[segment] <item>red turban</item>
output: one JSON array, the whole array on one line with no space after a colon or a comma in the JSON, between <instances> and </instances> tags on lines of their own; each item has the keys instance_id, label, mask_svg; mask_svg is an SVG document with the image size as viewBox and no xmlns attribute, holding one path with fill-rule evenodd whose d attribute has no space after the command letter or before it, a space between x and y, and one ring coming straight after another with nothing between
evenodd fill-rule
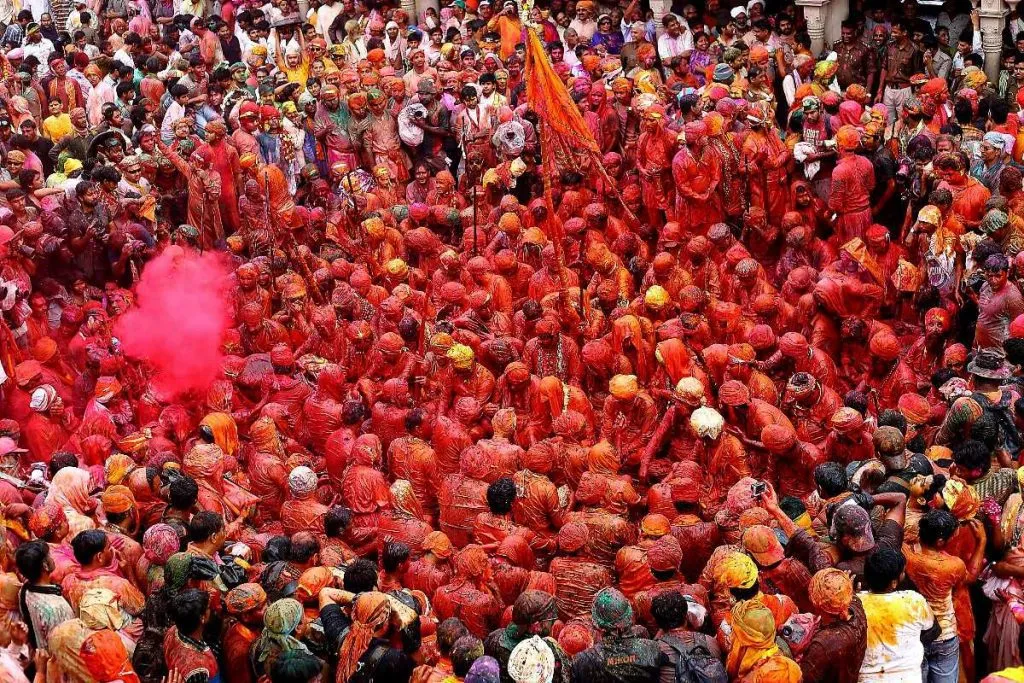
<instances>
[{"instance_id":1,"label":"red turban","mask_svg":"<svg viewBox=\"0 0 1024 683\"><path fill-rule=\"evenodd\" d=\"M848 434L856 430L863 426L864 421L863 417L856 409L848 407L843 407L834 413L830 420L831 427L837 432L841 434Z\"/></svg>"},{"instance_id":2,"label":"red turban","mask_svg":"<svg viewBox=\"0 0 1024 683\"><path fill-rule=\"evenodd\" d=\"M794 359L803 358L808 356L810 352L810 347L806 339L801 333L790 332L783 335L779 342L779 348L783 355Z\"/></svg>"},{"instance_id":3,"label":"red turban","mask_svg":"<svg viewBox=\"0 0 1024 683\"><path fill-rule=\"evenodd\" d=\"M648 563L652 571L664 572L671 571L678 569L683 555L681 547L677 539L671 535L665 535L658 540L655 544L648 549L647 555Z\"/></svg>"},{"instance_id":4,"label":"red turban","mask_svg":"<svg viewBox=\"0 0 1024 683\"><path fill-rule=\"evenodd\" d=\"M761 433L761 440L767 450L774 455L785 453L792 449L797 443L797 437L795 431L789 426L781 424L771 424L764 427Z\"/></svg>"},{"instance_id":5,"label":"red turban","mask_svg":"<svg viewBox=\"0 0 1024 683\"><path fill-rule=\"evenodd\" d=\"M1009 326L1009 335L1014 338L1024 338L1024 314L1021 314L1012 321Z\"/></svg>"},{"instance_id":6,"label":"red turban","mask_svg":"<svg viewBox=\"0 0 1024 683\"><path fill-rule=\"evenodd\" d=\"M738 406L747 404L750 399L749 389L741 382L734 380L730 380L723 383L719 390L719 399L722 404L728 406Z\"/></svg>"},{"instance_id":7,"label":"red turban","mask_svg":"<svg viewBox=\"0 0 1024 683\"><path fill-rule=\"evenodd\" d=\"M669 534L671 530L671 524L666 516L659 514L648 514L641 520L641 531L644 535L657 538Z\"/></svg>"},{"instance_id":8,"label":"red turban","mask_svg":"<svg viewBox=\"0 0 1024 683\"><path fill-rule=\"evenodd\" d=\"M286 344L278 344L273 347L270 354L270 359L273 366L284 368L291 367L295 361L293 352Z\"/></svg>"},{"instance_id":9,"label":"red turban","mask_svg":"<svg viewBox=\"0 0 1024 683\"><path fill-rule=\"evenodd\" d=\"M756 351L766 350L772 348L776 342L776 337L771 327L764 324L758 324L751 329L748 335L748 341L751 347Z\"/></svg>"},{"instance_id":10,"label":"red turban","mask_svg":"<svg viewBox=\"0 0 1024 683\"><path fill-rule=\"evenodd\" d=\"M557 538L559 548L566 553L573 553L586 546L589 541L589 529L583 522L572 522L565 525L559 530Z\"/></svg>"}]
</instances>

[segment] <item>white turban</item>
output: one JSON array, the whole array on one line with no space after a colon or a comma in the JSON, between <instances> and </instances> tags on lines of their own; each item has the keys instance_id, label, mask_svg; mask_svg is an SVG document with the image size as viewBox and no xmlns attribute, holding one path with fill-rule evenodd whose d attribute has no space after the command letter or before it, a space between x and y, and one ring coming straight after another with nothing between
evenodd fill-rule
<instances>
[{"instance_id":1,"label":"white turban","mask_svg":"<svg viewBox=\"0 0 1024 683\"><path fill-rule=\"evenodd\" d=\"M707 438L716 439L720 435L724 425L724 420L721 414L715 409L708 407L700 407L693 412L690 418L690 424L695 433L702 438Z\"/></svg>"},{"instance_id":2,"label":"white turban","mask_svg":"<svg viewBox=\"0 0 1024 683\"><path fill-rule=\"evenodd\" d=\"M45 412L57 397L57 393L54 387L48 384L44 384L35 389L31 394L30 403L30 408L38 412Z\"/></svg>"},{"instance_id":3,"label":"white turban","mask_svg":"<svg viewBox=\"0 0 1024 683\"><path fill-rule=\"evenodd\" d=\"M293 496L300 497L310 494L315 490L318 482L318 478L315 472L307 466L298 466L291 471L288 478L288 486Z\"/></svg>"},{"instance_id":4,"label":"white turban","mask_svg":"<svg viewBox=\"0 0 1024 683\"><path fill-rule=\"evenodd\" d=\"M555 659L551 648L539 637L535 635L528 639L521 641L511 652L508 665L509 676L517 683L549 683L552 679L555 669Z\"/></svg>"},{"instance_id":5,"label":"white turban","mask_svg":"<svg viewBox=\"0 0 1024 683\"><path fill-rule=\"evenodd\" d=\"M731 17L734 19L738 18L738 16L742 15L746 15L746 10L743 6L739 6L733 8L730 12Z\"/></svg>"}]
</instances>

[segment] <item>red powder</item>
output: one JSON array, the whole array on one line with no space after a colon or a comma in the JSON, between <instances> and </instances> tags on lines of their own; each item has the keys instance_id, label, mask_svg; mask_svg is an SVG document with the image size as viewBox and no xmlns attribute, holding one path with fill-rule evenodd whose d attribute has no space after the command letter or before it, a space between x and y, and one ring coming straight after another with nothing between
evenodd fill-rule
<instances>
[{"instance_id":1,"label":"red powder","mask_svg":"<svg viewBox=\"0 0 1024 683\"><path fill-rule=\"evenodd\" d=\"M153 383L158 395L169 400L191 390L204 391L220 372L223 355L220 349L222 337L231 321L229 300L230 270L224 254L211 252L197 254L172 245L145 266L136 290L137 305L117 320L114 330L127 356L147 363L153 371Z\"/></svg>"}]
</instances>

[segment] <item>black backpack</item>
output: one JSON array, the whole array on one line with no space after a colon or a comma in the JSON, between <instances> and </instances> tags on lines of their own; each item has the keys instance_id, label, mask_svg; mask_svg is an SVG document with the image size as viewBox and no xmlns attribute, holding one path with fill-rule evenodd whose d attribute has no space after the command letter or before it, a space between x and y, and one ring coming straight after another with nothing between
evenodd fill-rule
<instances>
[{"instance_id":1,"label":"black backpack","mask_svg":"<svg viewBox=\"0 0 1024 683\"><path fill-rule=\"evenodd\" d=\"M673 636L668 636L660 639L677 653L677 661L675 669L675 683L728 683L729 678L723 663L717 658L713 656L707 647L702 644L692 642L688 644Z\"/></svg>"}]
</instances>

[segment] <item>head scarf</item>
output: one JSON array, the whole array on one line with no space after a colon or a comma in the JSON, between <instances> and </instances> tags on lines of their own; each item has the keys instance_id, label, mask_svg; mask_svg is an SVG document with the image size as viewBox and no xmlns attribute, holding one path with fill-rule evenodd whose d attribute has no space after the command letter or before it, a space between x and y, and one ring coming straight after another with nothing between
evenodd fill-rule
<instances>
[{"instance_id":1,"label":"head scarf","mask_svg":"<svg viewBox=\"0 0 1024 683\"><path fill-rule=\"evenodd\" d=\"M237 616L257 609L267 602L266 592L259 583L244 583L230 590L225 597L225 606L228 613Z\"/></svg>"},{"instance_id":2,"label":"head scarf","mask_svg":"<svg viewBox=\"0 0 1024 683\"><path fill-rule=\"evenodd\" d=\"M608 587L601 590L594 598L591 615L594 625L603 631L612 631L623 632L633 627L633 611L626 597L617 589Z\"/></svg>"},{"instance_id":3,"label":"head scarf","mask_svg":"<svg viewBox=\"0 0 1024 683\"><path fill-rule=\"evenodd\" d=\"M239 444L238 429L234 420L228 413L216 412L208 415L201 421L200 426L207 426L213 434L215 444L220 447L226 456L233 457L237 455Z\"/></svg>"},{"instance_id":4,"label":"head scarf","mask_svg":"<svg viewBox=\"0 0 1024 683\"><path fill-rule=\"evenodd\" d=\"M555 670L555 658L551 649L543 639L535 635L530 638L519 642L512 651L508 663L508 674L517 683L548 683L552 680Z\"/></svg>"},{"instance_id":5,"label":"head scarf","mask_svg":"<svg viewBox=\"0 0 1024 683\"><path fill-rule=\"evenodd\" d=\"M475 660L464 678L465 683L500 683L500 665L498 661L492 657L488 656L484 656Z\"/></svg>"},{"instance_id":6,"label":"head scarf","mask_svg":"<svg viewBox=\"0 0 1024 683\"><path fill-rule=\"evenodd\" d=\"M100 630L86 637L79 651L79 655L89 674L99 683L117 682L122 683L139 683L140 679L132 667L129 654L121 637L113 631L107 630Z\"/></svg>"},{"instance_id":7,"label":"head scarf","mask_svg":"<svg viewBox=\"0 0 1024 683\"><path fill-rule=\"evenodd\" d=\"M308 648L292 635L301 622L304 613L302 604L293 598L284 598L275 602L268 607L264 616L264 630L255 645L255 652L258 661L264 662L272 655L296 649L308 652Z\"/></svg>"},{"instance_id":8,"label":"head scarf","mask_svg":"<svg viewBox=\"0 0 1024 683\"><path fill-rule=\"evenodd\" d=\"M81 514L89 515L94 505L89 496L91 481L90 473L77 467L65 467L57 472L53 477L46 501L54 501Z\"/></svg>"},{"instance_id":9,"label":"head scarf","mask_svg":"<svg viewBox=\"0 0 1024 683\"><path fill-rule=\"evenodd\" d=\"M732 610L733 642L727 660L727 669L731 679L742 679L760 661L780 653L775 641L776 630L774 617L771 611L758 601L748 600L736 603Z\"/></svg>"},{"instance_id":10,"label":"head scarf","mask_svg":"<svg viewBox=\"0 0 1024 683\"><path fill-rule=\"evenodd\" d=\"M294 497L300 499L310 496L316 489L318 481L316 473L308 467L304 466L300 466L293 469L290 473L288 479L289 490Z\"/></svg>"},{"instance_id":11,"label":"head scarf","mask_svg":"<svg viewBox=\"0 0 1024 683\"><path fill-rule=\"evenodd\" d=\"M128 487L121 485L113 485L104 490L101 496L101 502L105 513L118 514L124 513L130 511L135 505L135 500L133 495Z\"/></svg>"},{"instance_id":12,"label":"head scarf","mask_svg":"<svg viewBox=\"0 0 1024 683\"><path fill-rule=\"evenodd\" d=\"M114 485L121 484L131 471L137 467L137 463L130 457L122 453L113 453L106 461L104 466L106 482Z\"/></svg>"},{"instance_id":13,"label":"head scarf","mask_svg":"<svg viewBox=\"0 0 1024 683\"><path fill-rule=\"evenodd\" d=\"M64 539L53 539L49 538L67 521L63 506L54 500L48 500L39 507L34 509L29 520L29 529L35 537L50 541L58 542Z\"/></svg>"},{"instance_id":14,"label":"head scarf","mask_svg":"<svg viewBox=\"0 0 1024 683\"><path fill-rule=\"evenodd\" d=\"M365 653L373 638L381 636L386 632L392 612L390 600L385 594L374 591L358 596L352 608L352 624L339 652L336 683L347 683L356 671L360 660Z\"/></svg>"},{"instance_id":15,"label":"head scarf","mask_svg":"<svg viewBox=\"0 0 1024 683\"><path fill-rule=\"evenodd\" d=\"M163 566L173 554L179 551L181 541L173 527L164 523L160 523L148 528L143 536L143 548L146 559L153 564Z\"/></svg>"}]
</instances>

